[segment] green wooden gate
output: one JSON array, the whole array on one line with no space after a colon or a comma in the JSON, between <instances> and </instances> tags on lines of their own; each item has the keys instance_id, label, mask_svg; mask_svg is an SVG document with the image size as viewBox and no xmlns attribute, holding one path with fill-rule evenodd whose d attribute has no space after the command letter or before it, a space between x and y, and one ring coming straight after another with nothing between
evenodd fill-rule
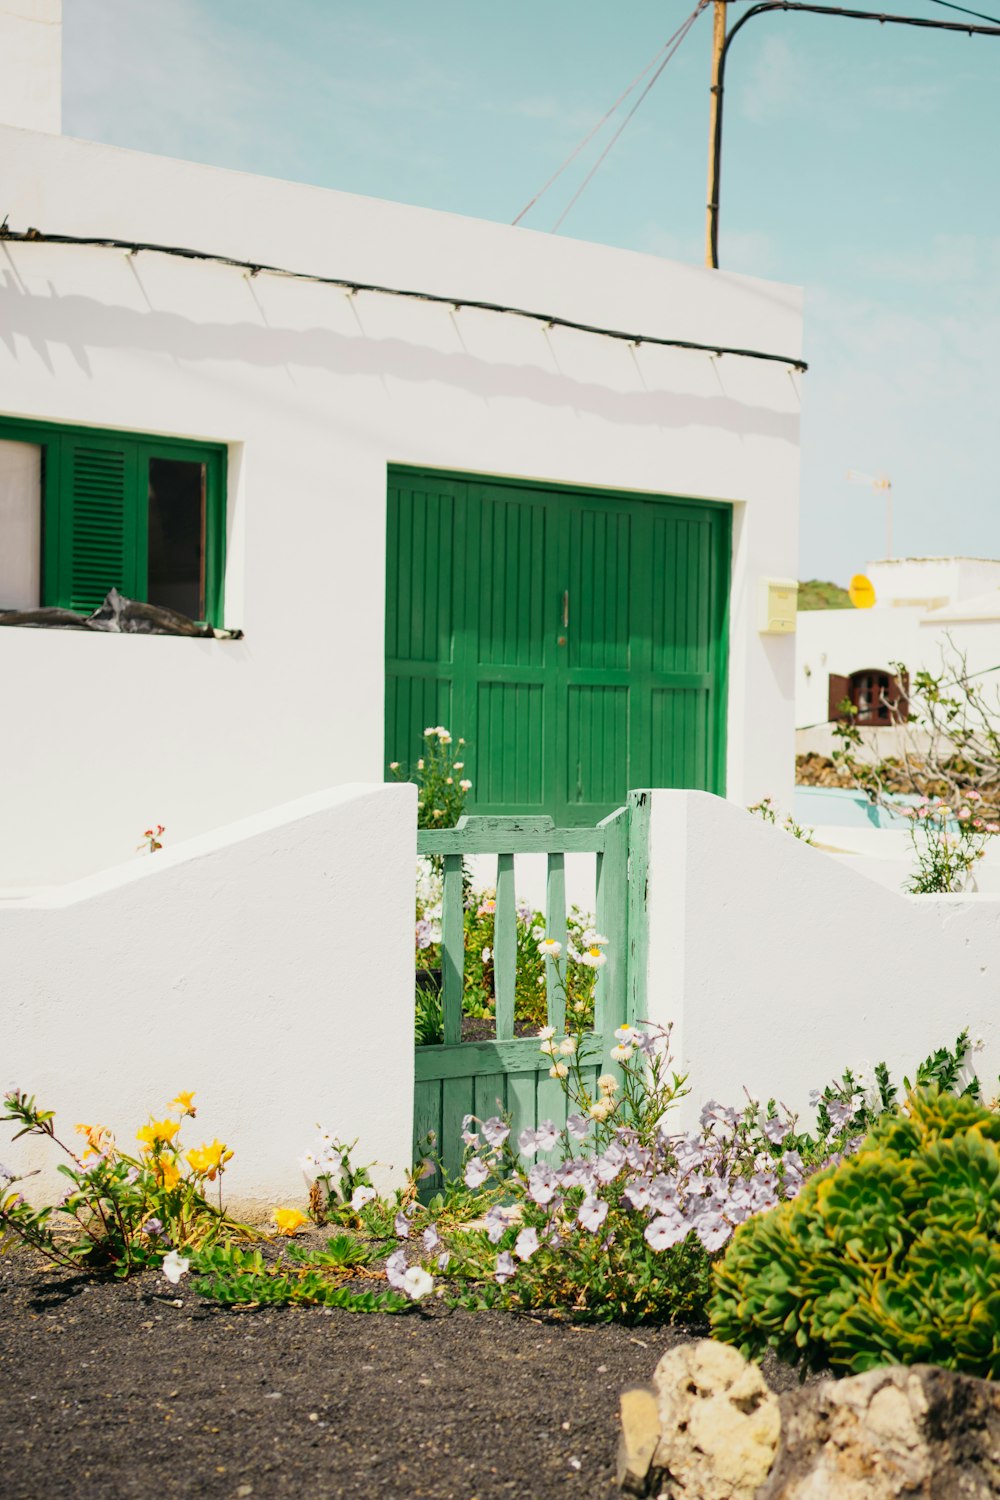
<instances>
[{"instance_id":1,"label":"green wooden gate","mask_svg":"<svg viewBox=\"0 0 1000 1500\"><path fill-rule=\"evenodd\" d=\"M516 948L515 855L527 853L547 854L546 932L566 946L565 855L592 852L596 857L596 922L608 942L608 963L598 972L591 1062L585 1073L596 1097L596 1078L602 1071L616 1070L608 1057L617 1027L644 1015L646 958L646 892L648 857L648 793L632 792L626 804L593 828L557 828L547 816L515 818L466 817L453 829L418 833L418 853L443 856L442 969L444 1043L415 1049L414 1153L433 1130L446 1170L454 1174L463 1159L462 1122L467 1113L483 1118L509 1112L514 1134L550 1118L560 1125L566 1120L565 1099L560 1084L548 1075L551 1059L540 1052L537 1037L514 1037L514 1003ZM497 856L494 952L496 1040L461 1042L463 976L464 972L463 858L483 854ZM546 961L547 1022L561 1035L565 1030L564 997L556 964Z\"/></svg>"},{"instance_id":2,"label":"green wooden gate","mask_svg":"<svg viewBox=\"0 0 1000 1500\"><path fill-rule=\"evenodd\" d=\"M676 786L724 792L730 509L726 505L452 476L391 468L388 494L385 745L387 761L413 762L425 725L442 723L467 741L465 774L473 780L471 811L493 815L547 814L560 826L592 825L622 803L630 786Z\"/></svg>"}]
</instances>

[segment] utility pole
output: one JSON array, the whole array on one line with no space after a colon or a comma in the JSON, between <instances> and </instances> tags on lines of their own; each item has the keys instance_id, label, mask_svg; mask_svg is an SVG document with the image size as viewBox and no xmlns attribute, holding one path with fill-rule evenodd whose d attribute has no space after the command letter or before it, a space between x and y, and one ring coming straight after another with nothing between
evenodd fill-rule
<instances>
[{"instance_id":1,"label":"utility pole","mask_svg":"<svg viewBox=\"0 0 1000 1500\"><path fill-rule=\"evenodd\" d=\"M711 268L718 266L717 233L720 167L721 159L716 144L719 128L719 116L721 107L722 67L727 25L727 0L714 0L709 130L709 164L707 202L706 247L706 265Z\"/></svg>"}]
</instances>

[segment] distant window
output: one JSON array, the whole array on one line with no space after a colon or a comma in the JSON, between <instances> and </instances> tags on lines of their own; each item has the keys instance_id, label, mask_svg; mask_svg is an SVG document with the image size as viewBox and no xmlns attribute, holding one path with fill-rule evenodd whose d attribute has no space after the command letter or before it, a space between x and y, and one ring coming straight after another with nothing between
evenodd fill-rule
<instances>
[{"instance_id":1,"label":"distant window","mask_svg":"<svg viewBox=\"0 0 1000 1500\"><path fill-rule=\"evenodd\" d=\"M900 679L885 669L865 668L846 676L831 674L829 678L829 719L833 721L845 718L844 702L849 702L855 710L854 721L859 726L887 726L906 717L908 710L908 676L904 673Z\"/></svg>"},{"instance_id":2,"label":"distant window","mask_svg":"<svg viewBox=\"0 0 1000 1500\"><path fill-rule=\"evenodd\" d=\"M225 532L225 450L223 446L0 418L0 610L55 605L85 614L97 608L113 586L132 599L170 608L190 618L221 627Z\"/></svg>"}]
</instances>

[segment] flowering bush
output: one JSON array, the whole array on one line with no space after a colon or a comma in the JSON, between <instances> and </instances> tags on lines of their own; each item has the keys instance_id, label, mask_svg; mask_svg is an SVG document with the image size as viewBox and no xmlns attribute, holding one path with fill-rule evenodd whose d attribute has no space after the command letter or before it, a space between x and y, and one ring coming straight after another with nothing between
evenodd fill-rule
<instances>
[{"instance_id":1,"label":"flowering bush","mask_svg":"<svg viewBox=\"0 0 1000 1500\"><path fill-rule=\"evenodd\" d=\"M399 762L391 762L388 769L396 781L413 781L418 787L418 829L440 829L454 826L462 813L473 782L462 774L465 768L462 756L465 740L459 737L453 750L452 734L443 726L431 726L423 731L424 750L412 768L406 768ZM453 758L457 750L458 759Z\"/></svg>"},{"instance_id":2,"label":"flowering bush","mask_svg":"<svg viewBox=\"0 0 1000 1500\"><path fill-rule=\"evenodd\" d=\"M315 1221L321 1224L332 1220L343 1223L357 1223L362 1209L378 1197L371 1183L368 1167L354 1166L350 1155L358 1144L356 1140L346 1145L318 1127L320 1133L313 1145L300 1159L299 1164L309 1184L310 1212Z\"/></svg>"},{"instance_id":3,"label":"flowering bush","mask_svg":"<svg viewBox=\"0 0 1000 1500\"><path fill-rule=\"evenodd\" d=\"M965 1094L958 1096L932 1088L911 1093L904 1113L885 1114L854 1156L812 1178L800 1197L741 1227L716 1273L711 1312L714 1333L756 1357L772 1346L781 1357L858 1372L890 1363L931 1363L993 1380L1000 1376L1000 1238L1000 1117Z\"/></svg>"},{"instance_id":4,"label":"flowering bush","mask_svg":"<svg viewBox=\"0 0 1000 1500\"><path fill-rule=\"evenodd\" d=\"M977 861L984 856L986 843L1000 831L1000 825L983 815L980 808L981 796L976 790L969 790L961 806L955 811L947 802L927 803L898 810L910 820L909 833L916 860L916 871L906 883L906 889L913 893L942 893L957 892L966 888Z\"/></svg>"},{"instance_id":5,"label":"flowering bush","mask_svg":"<svg viewBox=\"0 0 1000 1500\"><path fill-rule=\"evenodd\" d=\"M779 825L779 814L772 797L766 796L758 802L748 806L747 811L773 826L780 826L797 840L813 845L813 834L815 830L798 824L791 814L786 815Z\"/></svg>"},{"instance_id":6,"label":"flowering bush","mask_svg":"<svg viewBox=\"0 0 1000 1500\"><path fill-rule=\"evenodd\" d=\"M56 1136L54 1112L39 1109L34 1098L15 1090L5 1097L2 1120L21 1125L15 1136L34 1135L49 1138L66 1156L57 1169L69 1180L70 1188L59 1203L34 1210L13 1187L21 1179L0 1169L0 1249L19 1239L57 1265L100 1270L122 1278L146 1266L161 1265L173 1281L187 1268L177 1252L250 1231L226 1216L222 1203L222 1177L233 1152L218 1139L183 1152L180 1139L181 1122L196 1115L192 1092L182 1092L166 1107L177 1115L152 1119L136 1133L140 1152L130 1155L119 1148L110 1130L100 1125L77 1124L76 1131L86 1141L81 1155ZM218 1205L211 1204L206 1196L209 1183L217 1183Z\"/></svg>"}]
</instances>

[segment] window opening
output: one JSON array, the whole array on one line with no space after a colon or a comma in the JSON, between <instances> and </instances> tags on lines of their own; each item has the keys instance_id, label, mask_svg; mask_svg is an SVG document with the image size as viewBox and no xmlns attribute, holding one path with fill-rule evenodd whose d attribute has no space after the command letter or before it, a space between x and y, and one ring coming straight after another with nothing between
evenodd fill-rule
<instances>
[{"instance_id":1,"label":"window opening","mask_svg":"<svg viewBox=\"0 0 1000 1500\"><path fill-rule=\"evenodd\" d=\"M43 448L38 444L0 439L0 609L32 610L41 604L42 489Z\"/></svg>"},{"instance_id":2,"label":"window opening","mask_svg":"<svg viewBox=\"0 0 1000 1500\"><path fill-rule=\"evenodd\" d=\"M172 609L195 620L205 619L205 477L205 464L176 458L152 457L148 466L148 565L147 602Z\"/></svg>"}]
</instances>

